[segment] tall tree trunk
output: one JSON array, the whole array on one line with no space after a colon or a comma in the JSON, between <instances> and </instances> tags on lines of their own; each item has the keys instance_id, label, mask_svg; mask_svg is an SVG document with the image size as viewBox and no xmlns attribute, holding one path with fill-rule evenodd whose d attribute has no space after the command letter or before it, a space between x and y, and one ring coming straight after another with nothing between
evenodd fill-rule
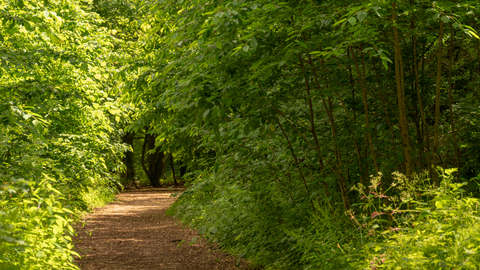
<instances>
[{"instance_id":1,"label":"tall tree trunk","mask_svg":"<svg viewBox=\"0 0 480 270\"><path fill-rule=\"evenodd\" d=\"M421 148L420 152L423 153L425 160L427 168L431 168L430 163L428 156L427 156L430 150L429 137L428 126L426 120L422 97L419 82L419 75L417 53L417 42L416 35L413 35L412 39L413 49L413 55L415 79L415 86L420 114L421 120L420 125L421 137ZM415 27L415 18L413 15L412 24L413 31ZM412 5L415 3L412 1Z\"/></svg>"},{"instance_id":2,"label":"tall tree trunk","mask_svg":"<svg viewBox=\"0 0 480 270\"><path fill-rule=\"evenodd\" d=\"M441 103L440 97L441 83L442 69L443 47L444 25L443 20L440 20L440 25L438 41L437 64L436 90L435 111L434 137L433 150L433 166L436 170L439 157L439 132L440 110L440 101ZM438 187L439 183L438 174L434 171L434 182Z\"/></svg>"},{"instance_id":3,"label":"tall tree trunk","mask_svg":"<svg viewBox=\"0 0 480 270\"><path fill-rule=\"evenodd\" d=\"M449 103L450 119L452 131L452 136L453 140L456 159L457 163L456 165L458 169L459 172L460 170L460 165L461 167L460 158L460 149L458 146L458 144L456 136L456 130L455 125L452 105L453 103L453 84L452 79L453 57L453 26L450 26L450 32L449 65ZM460 179L460 174L458 171L457 176L457 180L459 183Z\"/></svg>"},{"instance_id":4,"label":"tall tree trunk","mask_svg":"<svg viewBox=\"0 0 480 270\"><path fill-rule=\"evenodd\" d=\"M413 164L412 160L410 143L408 122L406 110L404 80L402 59L399 34L398 29L395 25L393 29L394 33L395 61L395 75L396 79L397 93L399 116L399 121L402 137L402 145L404 154L405 170L406 175L407 179L410 179L413 171ZM394 2L392 3L393 9L393 19L395 24L397 23L396 3Z\"/></svg>"},{"instance_id":5,"label":"tall tree trunk","mask_svg":"<svg viewBox=\"0 0 480 270\"><path fill-rule=\"evenodd\" d=\"M174 154L170 153L170 161L172 174L174 181L175 186L179 185L178 184L176 179L174 167L174 162L173 155Z\"/></svg>"},{"instance_id":6,"label":"tall tree trunk","mask_svg":"<svg viewBox=\"0 0 480 270\"><path fill-rule=\"evenodd\" d=\"M146 174L149 179L150 183L153 187L160 187L160 178L166 179L165 164L165 153L159 149L161 147L155 147L156 136L148 133L146 130L142 151L142 157L141 161L142 167ZM154 153L149 154L145 157L146 152L155 149Z\"/></svg>"},{"instance_id":7,"label":"tall tree trunk","mask_svg":"<svg viewBox=\"0 0 480 270\"><path fill-rule=\"evenodd\" d=\"M135 133L133 132L126 132L124 136L122 138L122 142L130 146L131 148L131 152L130 150L124 153L124 156L122 160L125 166L126 171L121 174L121 178L123 179L124 183L128 184L132 183L138 188L135 181L135 158L133 150L134 148L134 137Z\"/></svg>"},{"instance_id":8,"label":"tall tree trunk","mask_svg":"<svg viewBox=\"0 0 480 270\"><path fill-rule=\"evenodd\" d=\"M346 181L345 177L343 173L343 167L341 153L339 146L335 138L337 137L337 132L335 123L333 115L333 106L332 102L331 97L328 97L328 108L325 102L325 98L323 96L322 101L327 112L327 114L331 124L332 136L332 141L334 145L336 161L337 173L339 177L339 184L345 209L350 210L350 204L348 195L348 191L346 185Z\"/></svg>"},{"instance_id":9,"label":"tall tree trunk","mask_svg":"<svg viewBox=\"0 0 480 270\"><path fill-rule=\"evenodd\" d=\"M312 133L314 140L315 146L315 150L320 154L320 146L318 138L316 131L313 106L311 93L307 75L303 61L304 60L300 57L299 56L300 63L304 77L306 88L308 103L309 119L310 125L310 129ZM323 175L325 175L325 169L322 157L318 153L318 160L320 169ZM327 198L330 198L330 193L328 187L328 186L324 180L322 179L325 194Z\"/></svg>"},{"instance_id":10,"label":"tall tree trunk","mask_svg":"<svg viewBox=\"0 0 480 270\"><path fill-rule=\"evenodd\" d=\"M182 161L182 163L180 167L180 178L182 179L187 172L187 168L185 158L185 156Z\"/></svg>"},{"instance_id":11,"label":"tall tree trunk","mask_svg":"<svg viewBox=\"0 0 480 270\"><path fill-rule=\"evenodd\" d=\"M336 171L339 178L339 182L338 182L341 192L344 205L347 210L350 209L350 204L347 191L345 178L342 172L342 165L340 151L338 145L335 140L336 135L336 131L335 124L333 119L333 115L330 114L327 107L325 103L325 99L326 98L322 97L323 104L326 110L329 117L332 128L332 141L334 145L335 149L336 163ZM306 88L308 99L310 118L311 127L314 138L316 150L320 153L320 146L315 128L314 121L314 116L310 86L303 59L300 56L300 63L305 80ZM315 68L313 67L313 63L310 58L309 61L313 68L314 75L315 81L319 89L319 85L318 78ZM324 181L324 187L327 197L330 197L328 187ZM319 154L319 162L323 172L324 169L323 160Z\"/></svg>"},{"instance_id":12,"label":"tall tree trunk","mask_svg":"<svg viewBox=\"0 0 480 270\"><path fill-rule=\"evenodd\" d=\"M315 209L313 202L311 199L311 195L305 178L302 170L300 166L294 150L289 138L288 137L283 127L280 122L279 120L278 122L279 126L287 142L293 158L297 168L303 181L306 192L312 207L312 210Z\"/></svg>"},{"instance_id":13,"label":"tall tree trunk","mask_svg":"<svg viewBox=\"0 0 480 270\"><path fill-rule=\"evenodd\" d=\"M379 165L378 165L372 140L371 135L369 117L368 101L367 97L366 80L365 64L362 56L363 73L361 73L354 51L352 47L350 47L351 53L356 67L357 75L359 78L359 82L361 86L362 98L364 107L365 119L365 127L367 131L365 133L371 153L372 159L374 163L375 169L377 174L380 172Z\"/></svg>"}]
</instances>

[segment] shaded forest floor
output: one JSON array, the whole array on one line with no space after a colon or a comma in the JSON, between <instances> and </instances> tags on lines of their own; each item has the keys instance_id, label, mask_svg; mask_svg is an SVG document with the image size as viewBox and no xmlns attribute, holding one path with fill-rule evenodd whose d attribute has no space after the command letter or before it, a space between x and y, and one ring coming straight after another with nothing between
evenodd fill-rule
<instances>
[{"instance_id":1,"label":"shaded forest floor","mask_svg":"<svg viewBox=\"0 0 480 270\"><path fill-rule=\"evenodd\" d=\"M200 270L207 269L211 270L242 269L248 269L245 262L236 268L236 257L218 251L214 246L207 244L205 240L201 240L197 232L188 228L182 227L180 221L166 215L166 211L176 199L170 196L177 191L169 189L163 189L142 188L142 189L119 194L116 201L104 207L96 209L93 213L86 215L84 221L76 225L77 237L74 238L75 249L82 257L75 261L81 270L112 269L157 269ZM195 243L190 243L195 236L200 240Z\"/></svg>"}]
</instances>

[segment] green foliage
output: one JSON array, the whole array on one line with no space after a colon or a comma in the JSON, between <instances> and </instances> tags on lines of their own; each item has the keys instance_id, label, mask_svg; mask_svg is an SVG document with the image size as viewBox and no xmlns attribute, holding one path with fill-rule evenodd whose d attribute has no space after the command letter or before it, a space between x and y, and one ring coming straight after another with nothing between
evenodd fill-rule
<instances>
[{"instance_id":1,"label":"green foliage","mask_svg":"<svg viewBox=\"0 0 480 270\"><path fill-rule=\"evenodd\" d=\"M28 182L22 179L2 179L0 219L0 236L2 240L0 244L0 268L5 269L46 269L52 267L56 269L77 269L73 262L73 256L79 256L74 251L71 236L75 233L71 225L74 220L75 207L70 204L69 198L73 194L63 194L52 186L54 180L45 174L40 182Z\"/></svg>"},{"instance_id":2,"label":"green foliage","mask_svg":"<svg viewBox=\"0 0 480 270\"><path fill-rule=\"evenodd\" d=\"M260 190L256 190L251 183L243 187L231 183L226 174L220 174L220 178L214 181L212 175L206 175L194 181L189 189L185 191L171 209L170 214L176 213L186 223L196 228L208 239L235 253L240 257L246 257L261 265L271 269L446 269L475 269L479 263L478 246L480 239L478 232L478 198L467 197L460 184L454 182L453 170L445 170L440 188L432 186L424 174L416 176L415 181L406 183L403 174L395 174L395 189L381 193L379 189L381 177L372 178L371 187L359 189L362 193L364 203L357 204L347 217L340 211L333 211L327 207L316 205L315 211L308 210L309 204L299 206L281 205L285 202L277 192L268 192L275 187L268 186ZM300 215L295 213L309 213Z\"/></svg>"},{"instance_id":3,"label":"green foliage","mask_svg":"<svg viewBox=\"0 0 480 270\"><path fill-rule=\"evenodd\" d=\"M147 152L165 151L188 172L189 186L169 214L174 213L225 248L256 263L280 269L472 268L478 263L476 230L479 163L478 100L479 78L478 1L291 1L261 0L195 1L172 0L148 1L101 0L87 1L0 1L0 176L3 182L0 214L1 262L5 267L31 269L44 267L73 268L69 224L78 213L113 200L123 153L132 149L138 161L143 148L137 143L130 147L120 143L127 133L141 138L147 133L157 139ZM458 175L440 174L441 183L431 166L459 167ZM413 176L408 168L428 173ZM43 254L36 251L39 246L49 246ZM470 198L461 192L461 185L470 193ZM138 180L146 182L146 176L138 173ZM406 176L395 172L406 169Z\"/></svg>"},{"instance_id":4,"label":"green foliage","mask_svg":"<svg viewBox=\"0 0 480 270\"><path fill-rule=\"evenodd\" d=\"M480 239L478 222L479 216L478 208L479 202L478 198L467 197L462 187L465 183L455 183L453 174L454 170L444 170L441 185L437 188L420 184L413 189L420 196L408 196L408 192L400 193L398 199L402 202L396 205L397 209L389 215L393 216L392 227L377 227L373 233L378 235L363 246L362 252L366 258L361 264L354 264L358 267L384 269L476 269L479 263L478 246ZM396 179L402 182L401 175ZM421 196L425 199L416 198ZM403 203L405 207L401 207Z\"/></svg>"},{"instance_id":5,"label":"green foliage","mask_svg":"<svg viewBox=\"0 0 480 270\"><path fill-rule=\"evenodd\" d=\"M118 179L117 173L121 168L119 159L126 148L114 136L115 103L107 93L110 86L106 83L114 69L107 63L114 41L105 28L100 27L101 18L95 13L86 11L86 5L76 1L0 1L0 51L1 57L0 74L0 269L78 269L73 263L73 257L79 255L74 252L71 236L75 234L71 225L82 212L112 200L116 191L113 187Z\"/></svg>"}]
</instances>

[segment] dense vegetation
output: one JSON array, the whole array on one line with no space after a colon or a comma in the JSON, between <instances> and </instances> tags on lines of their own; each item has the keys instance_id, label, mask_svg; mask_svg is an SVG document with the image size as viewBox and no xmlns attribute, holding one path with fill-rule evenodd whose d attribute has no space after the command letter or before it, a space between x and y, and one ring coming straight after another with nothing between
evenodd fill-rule
<instances>
[{"instance_id":1,"label":"dense vegetation","mask_svg":"<svg viewBox=\"0 0 480 270\"><path fill-rule=\"evenodd\" d=\"M174 0L148 1L15 1L0 1L0 113L0 176L2 180L0 219L0 267L8 269L74 269L71 239L73 219L82 211L112 199L117 186L140 180L159 187L164 181L169 167L189 185L171 211L222 247L261 266L282 269L475 269L480 263L479 203L480 157L479 117L480 49L478 30L479 6L478 1L277 1L273 0L193 1Z\"/></svg>"},{"instance_id":2,"label":"dense vegetation","mask_svg":"<svg viewBox=\"0 0 480 270\"><path fill-rule=\"evenodd\" d=\"M113 199L116 191L114 183L118 181L118 176L113 173L121 168L120 157L128 148L119 141L115 124L116 107L114 99L108 94L112 84L108 82L114 70L107 62L115 43L105 28L100 27L101 18L96 13L90 12L76 1L1 1L0 44L1 65L0 70L0 174L1 181L0 198L0 269L78 269L71 263L75 254L70 238L74 233L72 223L80 212Z\"/></svg>"}]
</instances>

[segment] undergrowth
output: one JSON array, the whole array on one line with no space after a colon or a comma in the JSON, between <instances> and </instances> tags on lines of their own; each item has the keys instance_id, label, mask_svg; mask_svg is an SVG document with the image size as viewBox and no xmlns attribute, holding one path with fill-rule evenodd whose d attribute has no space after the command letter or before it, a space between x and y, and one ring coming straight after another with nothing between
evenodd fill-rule
<instances>
[{"instance_id":1,"label":"undergrowth","mask_svg":"<svg viewBox=\"0 0 480 270\"><path fill-rule=\"evenodd\" d=\"M108 188L101 188L95 189L87 188L81 192L81 200L73 197L75 190L61 192L56 186L53 179L45 175L40 182L29 181L12 178L8 180L4 179L0 191L0 269L79 269L73 262L74 257L80 256L73 250L72 237L75 233L72 225L82 214L82 209L90 209L106 204L114 199L114 193Z\"/></svg>"},{"instance_id":2,"label":"undergrowth","mask_svg":"<svg viewBox=\"0 0 480 270\"><path fill-rule=\"evenodd\" d=\"M393 173L394 181L387 187L382 181L382 174L372 178L368 186L358 185L351 190L359 196L360 203L354 204L349 212L345 212L337 205L315 203L313 209L307 201L293 203L282 198L282 194L278 193L274 184L264 185L249 181L232 183L228 175L204 175L196 179L168 212L175 214L192 227L197 228L202 235L213 242L217 242L223 249L238 255L238 258L249 258L255 265L270 269L476 269L480 263L480 231L478 207L479 199L468 196L462 188L465 184L454 182L454 169L440 170L441 186L434 186L424 172L407 181L403 174ZM292 196L295 200L301 198Z\"/></svg>"}]
</instances>

